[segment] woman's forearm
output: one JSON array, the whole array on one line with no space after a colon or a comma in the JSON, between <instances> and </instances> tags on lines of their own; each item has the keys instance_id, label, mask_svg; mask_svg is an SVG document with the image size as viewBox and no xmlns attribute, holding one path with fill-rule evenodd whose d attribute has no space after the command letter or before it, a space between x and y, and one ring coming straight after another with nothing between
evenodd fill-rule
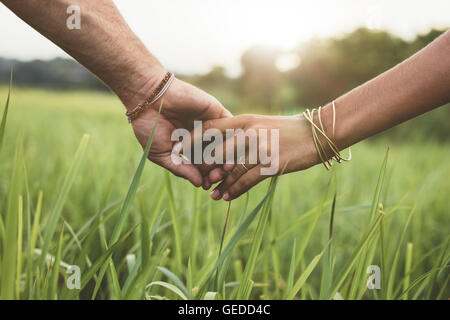
<instances>
[{"instance_id":1,"label":"woman's forearm","mask_svg":"<svg viewBox=\"0 0 450 320\"><path fill-rule=\"evenodd\" d=\"M137 104L145 100L147 94L157 85L164 73L163 68L155 57L153 57L143 44L130 29L111 0L1 0L7 7L28 24L60 47L96 75L114 91L128 108L132 108ZM72 5L80 6L81 16L81 29L68 29L66 22L69 16L66 9Z\"/></svg>"},{"instance_id":2,"label":"woman's forearm","mask_svg":"<svg viewBox=\"0 0 450 320\"><path fill-rule=\"evenodd\" d=\"M335 140L338 146L342 149L373 135L449 102L450 102L450 31L446 33L426 47L408 59L391 69L337 99L336 104L336 123ZM331 103L322 111L326 122L327 133L331 133L332 121L332 114Z\"/></svg>"}]
</instances>

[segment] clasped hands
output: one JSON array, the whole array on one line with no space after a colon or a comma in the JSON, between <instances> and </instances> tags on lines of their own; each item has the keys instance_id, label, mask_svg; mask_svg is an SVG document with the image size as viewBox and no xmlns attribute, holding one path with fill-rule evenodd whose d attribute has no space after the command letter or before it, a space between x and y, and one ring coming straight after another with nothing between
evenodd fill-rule
<instances>
[{"instance_id":1,"label":"clasped hands","mask_svg":"<svg viewBox=\"0 0 450 320\"><path fill-rule=\"evenodd\" d=\"M215 200L223 199L229 201L238 197L266 178L271 176L305 169L319 162L311 138L310 127L302 116L278 116L244 115L233 116L218 100L205 92L176 78L163 97L163 106L149 154L149 160L165 168L177 176L188 180L195 186L208 190L217 183L211 192L211 197ZM131 123L136 137L144 149L158 114L159 102L152 106ZM212 131L215 138L208 137L214 144L214 149L211 153L215 160L202 158L200 161L184 156L188 154L193 155L194 144L199 142L202 156L205 150L205 141ZM173 133L178 129L184 129L185 134L182 143L173 140ZM201 121L200 143L194 126L196 121ZM239 133L229 136L230 130ZM177 154L184 154L177 162ZM247 138L241 139L243 134L247 134ZM224 139L217 139L220 133ZM193 147L189 151L189 144Z\"/></svg>"}]
</instances>

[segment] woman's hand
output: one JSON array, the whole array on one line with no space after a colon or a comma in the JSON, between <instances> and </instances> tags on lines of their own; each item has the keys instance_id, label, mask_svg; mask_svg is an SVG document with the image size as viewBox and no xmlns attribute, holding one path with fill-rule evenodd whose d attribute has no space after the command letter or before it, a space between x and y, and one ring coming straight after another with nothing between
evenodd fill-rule
<instances>
[{"instance_id":1,"label":"woman's hand","mask_svg":"<svg viewBox=\"0 0 450 320\"><path fill-rule=\"evenodd\" d=\"M218 129L225 136L227 129L242 129L244 133L253 130L258 137L258 157L256 163L250 161L249 154L251 139L245 139L246 159L238 160L234 159L234 163L228 163L224 156L223 165L212 164L208 165L204 164L200 166L202 171L209 171L207 186L224 179L211 193L211 197L216 200L223 199L228 201L238 197L266 178L275 175L306 169L320 162L311 135L311 125L301 116L272 116L250 115L240 115L235 117L208 121L203 124L203 131L210 129ZM270 140L272 132L278 130L279 138L275 146ZM261 154L266 154L271 159L270 163L262 163ZM275 166L276 170L268 174L261 169ZM266 132L268 143L260 143L265 140L260 134ZM235 150L240 146L235 135ZM224 155L226 155L226 141L222 146Z\"/></svg>"}]
</instances>

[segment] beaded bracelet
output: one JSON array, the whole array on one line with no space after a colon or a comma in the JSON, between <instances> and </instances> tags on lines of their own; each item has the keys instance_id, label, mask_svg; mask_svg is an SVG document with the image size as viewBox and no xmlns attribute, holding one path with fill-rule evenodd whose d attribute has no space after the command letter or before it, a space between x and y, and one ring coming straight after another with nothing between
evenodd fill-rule
<instances>
[{"instance_id":1,"label":"beaded bracelet","mask_svg":"<svg viewBox=\"0 0 450 320\"><path fill-rule=\"evenodd\" d=\"M128 117L128 122L130 123L139 116L139 114L157 101L168 89L173 81L175 77L173 73L167 72L165 76L158 86L153 92L149 98L142 103L140 103L137 107L130 111L128 111L124 114Z\"/></svg>"}]
</instances>

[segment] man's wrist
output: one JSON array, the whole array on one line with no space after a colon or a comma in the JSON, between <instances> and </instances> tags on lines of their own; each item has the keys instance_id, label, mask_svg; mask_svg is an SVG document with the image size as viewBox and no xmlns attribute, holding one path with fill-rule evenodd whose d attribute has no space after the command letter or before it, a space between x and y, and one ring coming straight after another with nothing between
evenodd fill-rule
<instances>
[{"instance_id":1,"label":"man's wrist","mask_svg":"<svg viewBox=\"0 0 450 320\"><path fill-rule=\"evenodd\" d=\"M145 101L157 87L163 78L166 72L164 68L160 65L159 65L144 69L132 71L129 73L128 80L124 80L113 89L124 105L127 110L132 110L139 104Z\"/></svg>"}]
</instances>

